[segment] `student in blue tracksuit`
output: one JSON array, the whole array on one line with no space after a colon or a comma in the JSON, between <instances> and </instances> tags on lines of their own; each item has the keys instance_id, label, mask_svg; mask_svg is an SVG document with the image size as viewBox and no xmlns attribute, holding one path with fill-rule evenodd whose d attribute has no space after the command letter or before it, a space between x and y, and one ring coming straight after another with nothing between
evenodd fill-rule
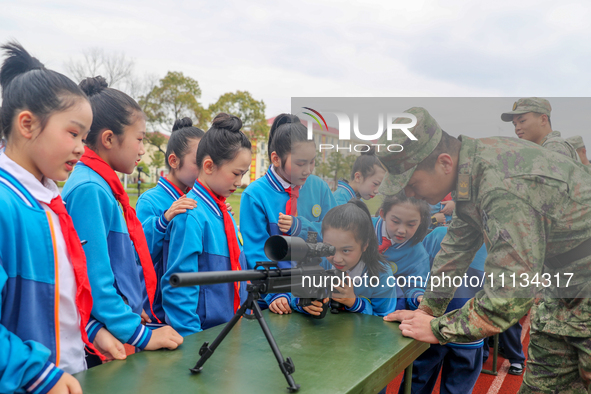
<instances>
[{"instance_id":1,"label":"student in blue tracksuit","mask_svg":"<svg viewBox=\"0 0 591 394\"><path fill-rule=\"evenodd\" d=\"M158 283L153 306L154 312L160 321L164 321L164 312L162 308L162 301L160 280L166 269L163 265L163 243L169 222L177 215L195 207L196 201L185 196L185 194L194 184L199 172L196 162L196 155L199 142L204 134L203 130L192 126L191 118L184 118L175 121L167 146L165 161L169 174L165 177L161 177L155 187L143 193L138 200L136 205L137 217L142 223L142 227L147 240ZM147 295L144 299L144 309L149 315L153 325L157 324L151 315Z\"/></svg>"},{"instance_id":2,"label":"student in blue tracksuit","mask_svg":"<svg viewBox=\"0 0 591 394\"><path fill-rule=\"evenodd\" d=\"M335 247L337 253L324 259L321 264L325 269L336 269L343 274L341 278L343 282L331 296L332 300L341 304L345 311L381 316L385 316L396 309L396 286L388 263L378 250L377 238L372 230L372 220L369 211L364 203L358 199L353 199L347 203L336 207L330 210L325 217L322 224L322 235L325 242ZM299 312L318 315L322 312L323 306L320 301L313 301L312 305L304 307L298 306L298 298L289 296L289 300L292 308ZM326 298L323 303L329 302Z\"/></svg>"},{"instance_id":3,"label":"student in blue tracksuit","mask_svg":"<svg viewBox=\"0 0 591 394\"><path fill-rule=\"evenodd\" d=\"M275 118L269 133L268 153L272 164L265 175L248 186L242 194L240 216L241 233L244 237L246 261L249 269L253 269L258 261L268 261L263 250L264 243L270 236L282 234L296 236L306 239L308 231L318 232L318 240L321 241L321 222L328 211L337 204L327 184L318 177L312 174L315 165L316 153L315 142L307 140L307 130L298 117L290 114L281 114ZM274 313L287 313L291 311L288 304L282 300L275 302L276 295L268 295L265 299ZM291 267L289 262L280 263L280 267Z\"/></svg>"},{"instance_id":4,"label":"student in blue tracksuit","mask_svg":"<svg viewBox=\"0 0 591 394\"><path fill-rule=\"evenodd\" d=\"M385 198L379 211L379 218L374 219L374 230L378 239L380 251L390 263L393 274L397 279L397 283L401 288L406 300L406 308L413 310L417 309L424 293L430 269L429 257L421 241L427 233L430 222L429 208L426 202L408 197L403 192L396 195ZM404 309L403 305L399 305L399 309Z\"/></svg>"},{"instance_id":5,"label":"student in blue tracksuit","mask_svg":"<svg viewBox=\"0 0 591 394\"><path fill-rule=\"evenodd\" d=\"M221 112L215 118L210 129L201 140L197 153L198 178L187 197L197 201L197 205L194 209L178 215L169 224L164 244L164 263L167 269L161 281L164 311L166 316L166 322L176 329L181 335L185 336L229 321L246 297L245 284L238 282L206 286L172 287L168 281L173 273L230 270L240 270L246 265L242 251L242 240L232 216L227 209L225 201L242 183L242 178L249 170L251 162L251 143L240 130L242 123L239 118Z\"/></svg>"},{"instance_id":6,"label":"student in blue tracksuit","mask_svg":"<svg viewBox=\"0 0 591 394\"><path fill-rule=\"evenodd\" d=\"M482 366L483 339L469 343L449 343L445 345L433 345L413 362L412 393L425 394L432 392L441 370L441 380L440 393L445 394L452 394L461 393L470 394L479 376ZM460 308L481 289L484 278L484 264L487 254L486 249L483 244L476 254L467 272L467 278L457 290L453 298L447 308L446 313ZM429 255L430 265L441 248L441 243L447 233L447 227L438 227L426 236L423 243ZM402 388L399 393L403 392Z\"/></svg>"},{"instance_id":7,"label":"student in blue tracksuit","mask_svg":"<svg viewBox=\"0 0 591 394\"><path fill-rule=\"evenodd\" d=\"M156 285L155 275L141 224L129 204L129 199L115 171L131 174L144 152L143 141L145 134L145 117L137 103L123 92L108 87L103 77L86 78L79 85L87 95L93 110L93 121L86 142L85 152L63 189L63 197L80 237L88 242L85 247L88 264L88 269L94 303L92 314L97 321L105 325L110 332L121 341L141 349L176 348L183 340L171 327L163 327L153 331L142 324L144 289L140 282L135 255L138 254L146 280L146 286L153 298Z\"/></svg>"},{"instance_id":8,"label":"student in blue tracksuit","mask_svg":"<svg viewBox=\"0 0 591 394\"><path fill-rule=\"evenodd\" d=\"M386 170L377 158L374 146L366 152L362 152L357 158L351 171L350 180L341 179L338 183L338 187L333 194L338 205L344 204L353 198L361 198L365 200L369 200L375 197L386 173Z\"/></svg>"},{"instance_id":9,"label":"student in blue tracksuit","mask_svg":"<svg viewBox=\"0 0 591 394\"><path fill-rule=\"evenodd\" d=\"M85 329L90 317L92 301L83 249L53 180L65 180L73 165L83 153L82 141L92 122L92 111L85 95L73 82L63 75L47 69L18 44L12 43L1 46L7 56L0 70L0 82L2 89L1 135L7 139L6 151L0 155L0 296L0 393L14 393L81 392L79 382L70 375L86 369L84 344L101 351L109 359L125 359L124 346L101 326L91 336Z\"/></svg>"}]
</instances>

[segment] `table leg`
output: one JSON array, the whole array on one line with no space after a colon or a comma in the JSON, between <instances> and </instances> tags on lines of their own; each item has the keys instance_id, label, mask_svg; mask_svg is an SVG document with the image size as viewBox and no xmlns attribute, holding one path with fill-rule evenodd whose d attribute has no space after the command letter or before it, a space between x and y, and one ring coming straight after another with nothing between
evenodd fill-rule
<instances>
[{"instance_id":1,"label":"table leg","mask_svg":"<svg viewBox=\"0 0 591 394\"><path fill-rule=\"evenodd\" d=\"M411 394L412 380L412 369L413 365L412 363L405 369L404 382L404 394Z\"/></svg>"},{"instance_id":2,"label":"table leg","mask_svg":"<svg viewBox=\"0 0 591 394\"><path fill-rule=\"evenodd\" d=\"M493 375L498 375L497 367L498 359L499 338L499 334L495 334L493 338L493 363L492 370L488 370L482 369L481 372L482 373ZM489 338L485 338L486 341ZM490 355L490 351L489 349L489 353Z\"/></svg>"}]
</instances>

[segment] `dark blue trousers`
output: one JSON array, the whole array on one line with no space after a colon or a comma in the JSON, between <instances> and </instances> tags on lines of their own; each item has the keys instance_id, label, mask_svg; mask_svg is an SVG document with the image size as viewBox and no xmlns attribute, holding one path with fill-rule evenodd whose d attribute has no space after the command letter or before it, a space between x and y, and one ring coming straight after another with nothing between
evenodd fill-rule
<instances>
[{"instance_id":1,"label":"dark blue trousers","mask_svg":"<svg viewBox=\"0 0 591 394\"><path fill-rule=\"evenodd\" d=\"M519 322L499 335L499 346L504 348L504 353L507 359L512 363L525 363L525 358L521 341L522 327ZM486 338L485 340L483 357L486 361L489 355L489 348Z\"/></svg>"},{"instance_id":2,"label":"dark blue trousers","mask_svg":"<svg viewBox=\"0 0 591 394\"><path fill-rule=\"evenodd\" d=\"M412 394L431 394L438 378L439 372L441 370L441 379L440 394L470 394L479 376L482 366L482 347L469 349L438 345L433 345L413 362L412 385ZM399 394L403 393L404 379L399 391Z\"/></svg>"}]
</instances>

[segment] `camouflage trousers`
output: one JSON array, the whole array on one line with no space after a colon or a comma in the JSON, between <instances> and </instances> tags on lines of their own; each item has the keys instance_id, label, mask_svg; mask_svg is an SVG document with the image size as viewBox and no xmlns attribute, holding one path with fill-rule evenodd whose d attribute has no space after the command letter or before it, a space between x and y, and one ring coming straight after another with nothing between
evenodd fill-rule
<instances>
[{"instance_id":1,"label":"camouflage trousers","mask_svg":"<svg viewBox=\"0 0 591 394\"><path fill-rule=\"evenodd\" d=\"M528 359L522 385L518 394L542 393L547 394L568 394L591 393L591 338L581 338L556 335L534 330L533 318L528 353Z\"/></svg>"}]
</instances>

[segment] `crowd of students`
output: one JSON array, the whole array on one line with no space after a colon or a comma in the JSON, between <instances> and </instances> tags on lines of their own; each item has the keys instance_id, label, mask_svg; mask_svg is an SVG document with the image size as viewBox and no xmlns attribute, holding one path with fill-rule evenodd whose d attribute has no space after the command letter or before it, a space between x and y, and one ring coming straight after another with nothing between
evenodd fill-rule
<instances>
[{"instance_id":1,"label":"crowd of students","mask_svg":"<svg viewBox=\"0 0 591 394\"><path fill-rule=\"evenodd\" d=\"M116 172L131 174L143 155L147 120L137 102L121 91L109 87L103 77L90 77L77 84L63 75L46 68L17 43L3 45L6 57L0 70L2 136L7 143L0 157L0 227L2 235L0 242L0 392L77 393L81 388L72 374L107 361L126 358L123 343L145 351L164 348L175 349L183 342L183 337L229 321L246 297L246 282L174 288L168 283L171 273L255 269L258 261L266 261L262 246L272 234L307 238L308 232L317 232L318 240L333 245L337 253L323 260L322 265L345 273L352 279L366 275L378 278L378 286L341 286L331 298L347 312L385 316L398 309L418 309L434 258L447 231L453 209L451 197L434 207L403 193L386 197L373 217L362 200L374 198L387 171L371 150L356 159L349 179L340 181L334 194L323 180L313 174L317 150L297 116L286 113L276 117L269 132L268 153L271 164L265 175L246 187L240 201L240 232L226 198L236 191L251 165L252 147L239 118L220 112L207 132L193 126L189 118L175 121L166 152L167 175L139 198L135 212ZM483 340L433 346L414 362L413 392L430 393L442 367L442 387L449 392L471 392L483 364ZM303 307L292 293L266 294L263 304L274 313L319 315L330 298ZM461 288L447 310L458 309L481 288ZM483 277L486 249L482 247L471 265L469 276ZM387 280L392 277L416 278L397 287ZM66 181L61 196L54 181ZM292 262L280 262L280 267L290 267Z\"/></svg>"}]
</instances>

